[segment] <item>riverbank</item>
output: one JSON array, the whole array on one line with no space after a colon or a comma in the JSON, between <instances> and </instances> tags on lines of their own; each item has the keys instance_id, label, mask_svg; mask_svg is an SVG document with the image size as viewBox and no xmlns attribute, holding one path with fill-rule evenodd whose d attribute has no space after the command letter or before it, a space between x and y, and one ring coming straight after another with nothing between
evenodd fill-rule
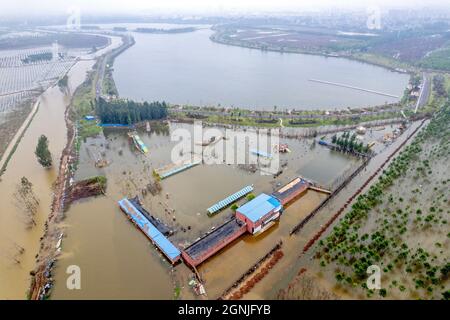
<instances>
[{"instance_id":1,"label":"riverbank","mask_svg":"<svg viewBox=\"0 0 450 320\"><path fill-rule=\"evenodd\" d=\"M252 43L248 43L237 40L233 40L229 38L225 39L223 31L213 29L217 32L210 37L211 41L222 44L266 51L285 53L291 53L321 56L331 58L340 58L347 59L385 68L395 72L412 74L417 72L417 68L413 66L386 58L372 55L367 55L359 54L361 55L348 54L328 53L317 51L312 51L288 48L281 48L253 42Z\"/></svg>"},{"instance_id":2,"label":"riverbank","mask_svg":"<svg viewBox=\"0 0 450 320\"><path fill-rule=\"evenodd\" d=\"M20 127L13 138L8 144L5 150L0 159L0 177L6 170L9 161L12 157L19 144L21 139L30 125L36 114L38 110L40 102L38 98L37 100L33 105L32 109L25 120Z\"/></svg>"},{"instance_id":3,"label":"riverbank","mask_svg":"<svg viewBox=\"0 0 450 320\"><path fill-rule=\"evenodd\" d=\"M60 247L58 247L57 242L63 239L64 229L61 222L64 217L65 200L68 191L70 190L71 182L75 172L78 153L78 148L76 142L78 135L78 129L75 124L83 114L80 110L83 106L77 105L75 110L74 102L81 88L78 85L65 111L64 115L67 131L67 141L61 155L57 178L54 184L54 190L51 211L46 220L44 234L41 238L39 254L37 256L35 269L31 273L32 277L29 291L27 295L29 299L36 300L46 299L50 297L50 293L53 285L52 270L60 253ZM88 91L94 99L95 95L96 82L92 79L99 79L98 72L105 71L99 65L99 61L107 55L109 50L114 49L117 43L113 44L111 40L109 48L101 49L106 52L99 54L95 58L96 62L89 74L81 83L87 83L92 86L92 90ZM85 100L81 99L81 104L84 104Z\"/></svg>"},{"instance_id":4,"label":"riverbank","mask_svg":"<svg viewBox=\"0 0 450 320\"><path fill-rule=\"evenodd\" d=\"M370 112L365 110L343 113L332 113L325 114L325 112L315 113L309 112L303 115L299 113L290 114L286 113L258 112L256 113L241 109L237 110L215 111L204 111L201 109L190 110L169 108L169 118L174 121L191 123L194 121L201 121L210 124L253 127L274 128L284 127L289 128L318 128L324 126L354 126L360 124L387 120L402 119L406 119L401 110L393 111L386 111L380 108L380 111Z\"/></svg>"},{"instance_id":5,"label":"riverbank","mask_svg":"<svg viewBox=\"0 0 450 320\"><path fill-rule=\"evenodd\" d=\"M28 128L33 120L38 110L40 103L41 98L43 94L44 94L46 90L40 96L36 98L31 109L26 118L22 124L18 129L11 141L9 141L8 145L4 152L0 156L0 178L6 169L8 163L25 133ZM57 86L60 79L67 77L67 75L70 71L73 66L73 64L70 68L50 85L49 88L53 88Z\"/></svg>"}]
</instances>

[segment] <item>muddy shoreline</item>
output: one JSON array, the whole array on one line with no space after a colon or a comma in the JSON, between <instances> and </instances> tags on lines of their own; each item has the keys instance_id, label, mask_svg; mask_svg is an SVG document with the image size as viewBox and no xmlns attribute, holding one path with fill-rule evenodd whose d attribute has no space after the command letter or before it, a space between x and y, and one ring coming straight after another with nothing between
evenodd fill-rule
<instances>
[{"instance_id":1,"label":"muddy shoreline","mask_svg":"<svg viewBox=\"0 0 450 320\"><path fill-rule=\"evenodd\" d=\"M64 115L67 131L67 142L61 154L57 179L54 184L54 191L50 214L45 223L44 233L40 240L40 248L39 252L36 256L36 265L34 270L30 272L31 278L30 288L27 295L28 299L35 300L49 299L54 280L51 274L61 250L57 243L62 240L64 235L62 226L60 223L64 217L64 212L67 193L70 189L70 184L73 179L75 172L74 167L78 154L74 143L77 136L77 131L75 128L75 121L71 115L76 90L72 95L70 102L66 108ZM89 73L98 68L98 62L111 52L107 52L93 59L97 62L91 67ZM84 81L90 81L89 76L87 75ZM83 82L76 88L82 87Z\"/></svg>"}]
</instances>

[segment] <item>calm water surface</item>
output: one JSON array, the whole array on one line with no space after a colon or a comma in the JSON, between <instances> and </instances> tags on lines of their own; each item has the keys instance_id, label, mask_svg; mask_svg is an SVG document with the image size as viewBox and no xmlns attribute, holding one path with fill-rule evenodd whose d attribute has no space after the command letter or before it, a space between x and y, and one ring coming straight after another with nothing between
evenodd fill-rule
<instances>
[{"instance_id":1,"label":"calm water surface","mask_svg":"<svg viewBox=\"0 0 450 320\"><path fill-rule=\"evenodd\" d=\"M252 109L294 108L299 109L337 109L378 105L398 100L390 97L312 82L308 79L317 79L350 85L401 96L410 76L371 65L345 59L309 55L269 52L214 43L209 38L213 31L206 28L194 32L175 34L154 34L132 33L137 43L117 58L114 67L114 76L120 95L137 100L164 100L171 103L182 104L244 107ZM127 25L130 31L137 26Z\"/></svg>"}]
</instances>

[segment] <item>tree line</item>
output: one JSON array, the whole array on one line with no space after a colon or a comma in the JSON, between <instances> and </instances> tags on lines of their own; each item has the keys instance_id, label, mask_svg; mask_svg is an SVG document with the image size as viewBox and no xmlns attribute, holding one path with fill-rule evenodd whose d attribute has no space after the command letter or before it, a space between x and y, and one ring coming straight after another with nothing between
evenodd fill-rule
<instances>
[{"instance_id":1,"label":"tree line","mask_svg":"<svg viewBox=\"0 0 450 320\"><path fill-rule=\"evenodd\" d=\"M343 133L341 137L339 137L335 134L332 138L332 143L337 145L344 149L349 151L352 152L367 153L371 150L370 149L368 145L364 145L362 142L358 142L356 138L356 134L353 133L351 136L349 131Z\"/></svg>"},{"instance_id":2,"label":"tree line","mask_svg":"<svg viewBox=\"0 0 450 320\"><path fill-rule=\"evenodd\" d=\"M126 99L107 101L102 98L96 100L96 112L102 123L109 124L118 124L129 125L146 120L157 120L166 118L168 113L167 108L167 104L164 102L150 102L152 103L145 102L141 103Z\"/></svg>"},{"instance_id":3,"label":"tree line","mask_svg":"<svg viewBox=\"0 0 450 320\"><path fill-rule=\"evenodd\" d=\"M26 64L41 61L47 61L52 60L53 56L54 55L50 52L45 52L43 53L29 54L26 58L22 59L22 62Z\"/></svg>"},{"instance_id":4,"label":"tree line","mask_svg":"<svg viewBox=\"0 0 450 320\"><path fill-rule=\"evenodd\" d=\"M433 77L433 86L435 91L438 96L442 97L446 97L447 95L447 91L445 85L445 78L443 75L439 74L438 74Z\"/></svg>"}]
</instances>

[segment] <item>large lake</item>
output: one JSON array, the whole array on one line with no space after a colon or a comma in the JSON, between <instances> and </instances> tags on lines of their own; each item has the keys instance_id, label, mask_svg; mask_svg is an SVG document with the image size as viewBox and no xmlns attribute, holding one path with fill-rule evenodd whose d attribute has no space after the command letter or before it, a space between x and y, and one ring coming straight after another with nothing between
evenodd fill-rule
<instances>
[{"instance_id":1,"label":"large lake","mask_svg":"<svg viewBox=\"0 0 450 320\"><path fill-rule=\"evenodd\" d=\"M132 33L137 43L117 58L114 67L114 76L119 93L123 97L139 100L162 100L176 104L205 105L235 107L242 107L252 109L273 109L275 105L280 109L337 109L378 105L388 102L394 102L399 99L351 89L312 82L308 79L317 79L350 85L401 96L407 84L409 76L371 65L345 59L309 55L269 52L214 43L208 37L214 32L209 29L202 29L194 32L174 34L154 34ZM137 26L127 25L130 31Z\"/></svg>"}]
</instances>

